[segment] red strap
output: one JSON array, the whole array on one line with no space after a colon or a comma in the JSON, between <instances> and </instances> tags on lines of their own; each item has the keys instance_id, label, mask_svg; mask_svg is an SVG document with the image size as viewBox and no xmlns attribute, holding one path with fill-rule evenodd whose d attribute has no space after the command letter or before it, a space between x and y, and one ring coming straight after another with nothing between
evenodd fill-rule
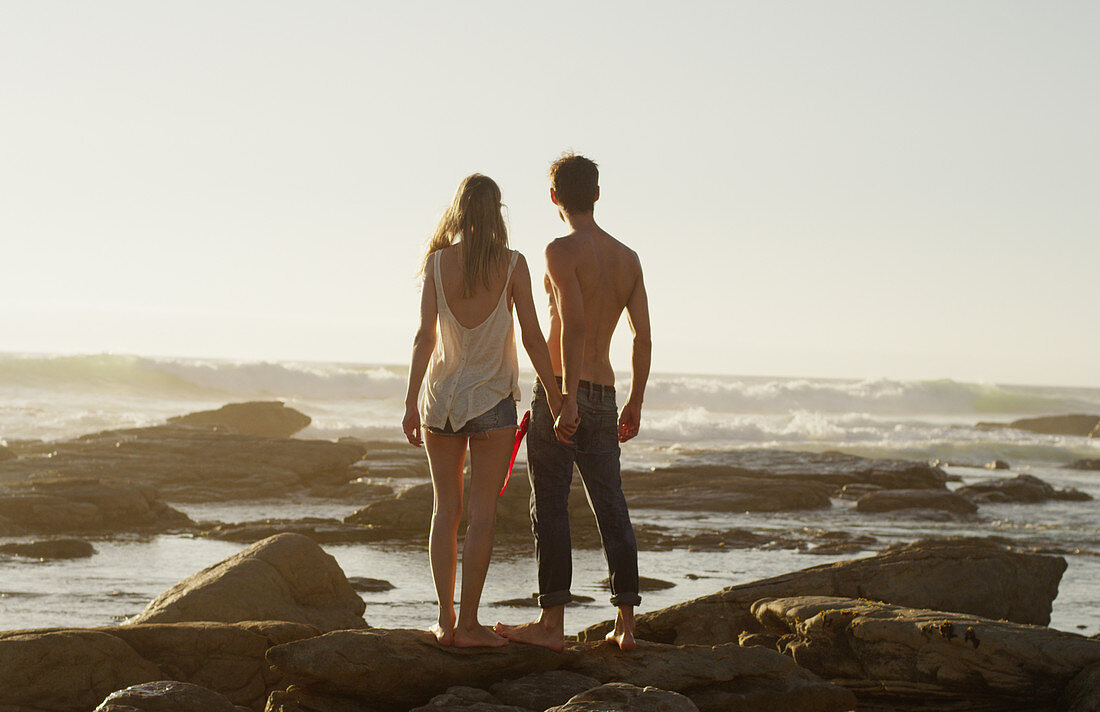
<instances>
[{"instance_id":1,"label":"red strap","mask_svg":"<svg viewBox=\"0 0 1100 712\"><path fill-rule=\"evenodd\" d=\"M505 480L498 496L503 496L511 476L512 470L522 441L528 430L530 419L530 412L528 409L525 413L519 425L516 435L512 454Z\"/></svg>"}]
</instances>

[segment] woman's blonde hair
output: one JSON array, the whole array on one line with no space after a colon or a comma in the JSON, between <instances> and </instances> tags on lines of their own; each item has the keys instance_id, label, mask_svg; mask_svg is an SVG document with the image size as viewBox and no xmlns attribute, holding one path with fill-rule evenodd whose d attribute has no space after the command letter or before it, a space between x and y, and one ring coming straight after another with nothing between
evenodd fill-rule
<instances>
[{"instance_id":1,"label":"woman's blonde hair","mask_svg":"<svg viewBox=\"0 0 1100 712\"><path fill-rule=\"evenodd\" d=\"M509 252L507 230L501 211L502 206L500 189L493 179L481 174L472 174L461 182L450 205L441 218L430 240L421 269L422 274L426 271L428 260L432 254L452 245L457 237L461 236L461 255L463 262L463 297L472 297L479 284L489 289L491 276L503 268Z\"/></svg>"}]
</instances>

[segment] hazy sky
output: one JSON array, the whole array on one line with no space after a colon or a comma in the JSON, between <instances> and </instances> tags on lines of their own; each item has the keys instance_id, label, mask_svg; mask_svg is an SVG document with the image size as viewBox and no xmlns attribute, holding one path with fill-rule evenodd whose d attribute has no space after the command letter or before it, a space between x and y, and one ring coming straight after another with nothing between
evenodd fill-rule
<instances>
[{"instance_id":1,"label":"hazy sky","mask_svg":"<svg viewBox=\"0 0 1100 712\"><path fill-rule=\"evenodd\" d=\"M547 197L546 168L564 148L587 153L601 164L600 224L638 250L646 270L654 326L656 371L978 380L1100 386L1097 276L1100 258L1100 5L1094 2L981 0L745 2L445 2L0 0L0 351L94 352L399 363L407 362L419 303L416 273L426 238L461 178L476 170L497 179L509 209L512 244L541 268L543 244L564 231ZM627 339L619 338L615 351L625 369Z\"/></svg>"}]
</instances>

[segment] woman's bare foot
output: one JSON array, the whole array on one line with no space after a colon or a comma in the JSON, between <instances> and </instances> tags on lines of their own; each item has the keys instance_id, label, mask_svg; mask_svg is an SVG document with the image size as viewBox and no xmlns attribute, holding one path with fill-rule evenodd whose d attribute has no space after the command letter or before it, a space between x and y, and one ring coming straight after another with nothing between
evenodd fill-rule
<instances>
[{"instance_id":1,"label":"woman's bare foot","mask_svg":"<svg viewBox=\"0 0 1100 712\"><path fill-rule=\"evenodd\" d=\"M472 627L456 627L453 632L453 643L455 647L500 647L508 644L509 640L485 626L478 624Z\"/></svg>"},{"instance_id":2,"label":"woman's bare foot","mask_svg":"<svg viewBox=\"0 0 1100 712\"><path fill-rule=\"evenodd\" d=\"M547 626L541 621L535 621L518 625L508 625L498 622L494 628L496 632L509 640L544 647L559 652L564 650L564 629L556 629L552 626Z\"/></svg>"},{"instance_id":3,"label":"woman's bare foot","mask_svg":"<svg viewBox=\"0 0 1100 712\"><path fill-rule=\"evenodd\" d=\"M452 626L445 626L441 623L437 623L428 629L436 638L438 643L443 646L449 646L454 644L455 633Z\"/></svg>"}]
</instances>

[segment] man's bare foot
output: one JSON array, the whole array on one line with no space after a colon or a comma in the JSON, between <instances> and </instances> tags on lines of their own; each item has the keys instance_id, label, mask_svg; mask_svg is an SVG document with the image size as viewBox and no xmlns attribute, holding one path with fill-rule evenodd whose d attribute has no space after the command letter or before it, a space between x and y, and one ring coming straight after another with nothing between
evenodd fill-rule
<instances>
[{"instance_id":1,"label":"man's bare foot","mask_svg":"<svg viewBox=\"0 0 1100 712\"><path fill-rule=\"evenodd\" d=\"M496 632L509 640L544 647L559 652L564 650L564 631L552 629L540 621L535 621L518 625L508 625L498 622L494 628Z\"/></svg>"},{"instance_id":2,"label":"man's bare foot","mask_svg":"<svg viewBox=\"0 0 1100 712\"><path fill-rule=\"evenodd\" d=\"M453 643L455 647L500 647L508 644L509 640L483 625L479 624L471 628L456 627L453 633Z\"/></svg>"},{"instance_id":3,"label":"man's bare foot","mask_svg":"<svg viewBox=\"0 0 1100 712\"><path fill-rule=\"evenodd\" d=\"M636 648L636 642L632 631L628 630L621 630L617 627L605 636L605 641L614 642L621 650L626 651L632 650Z\"/></svg>"},{"instance_id":4,"label":"man's bare foot","mask_svg":"<svg viewBox=\"0 0 1100 712\"><path fill-rule=\"evenodd\" d=\"M634 636L635 624L633 606L620 606L617 614L614 629L605 636L605 640L614 643L624 652L637 648Z\"/></svg>"},{"instance_id":5,"label":"man's bare foot","mask_svg":"<svg viewBox=\"0 0 1100 712\"><path fill-rule=\"evenodd\" d=\"M437 623L428 629L436 637L437 641L440 645L447 646L454 644L455 633L453 627L447 626Z\"/></svg>"}]
</instances>

